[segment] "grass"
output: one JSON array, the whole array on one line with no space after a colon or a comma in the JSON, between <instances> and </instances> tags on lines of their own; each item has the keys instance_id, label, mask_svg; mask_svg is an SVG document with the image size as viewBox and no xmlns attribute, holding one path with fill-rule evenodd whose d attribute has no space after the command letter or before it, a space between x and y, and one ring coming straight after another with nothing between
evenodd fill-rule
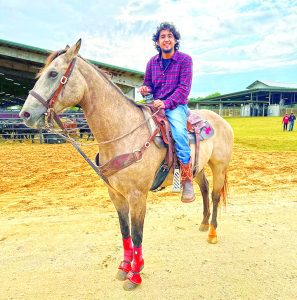
<instances>
[{"instance_id":1,"label":"grass","mask_svg":"<svg viewBox=\"0 0 297 300\"><path fill-rule=\"evenodd\" d=\"M241 117L239 118L226 118L226 119L232 127L234 131L235 140L235 144L249 149L261 151L267 151L271 152L276 151L280 152L293 151L297 151L297 125L295 121L295 126L294 131L283 131L282 126L282 117Z\"/></svg>"}]
</instances>

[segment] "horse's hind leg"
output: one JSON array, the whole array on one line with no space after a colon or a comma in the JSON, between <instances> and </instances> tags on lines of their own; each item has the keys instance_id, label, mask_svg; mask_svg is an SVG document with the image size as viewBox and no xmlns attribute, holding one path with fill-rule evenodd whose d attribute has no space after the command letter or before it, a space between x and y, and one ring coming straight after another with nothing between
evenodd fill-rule
<instances>
[{"instance_id":1,"label":"horse's hind leg","mask_svg":"<svg viewBox=\"0 0 297 300\"><path fill-rule=\"evenodd\" d=\"M203 219L201 224L199 228L200 231L208 231L209 227L209 219L210 215L209 202L209 184L207 179L205 175L204 169L199 172L195 178L195 179L198 184L200 188L201 193L203 198Z\"/></svg>"},{"instance_id":2,"label":"horse's hind leg","mask_svg":"<svg viewBox=\"0 0 297 300\"><path fill-rule=\"evenodd\" d=\"M120 194L110 189L109 190L109 194L112 201L113 202L118 214L121 232L122 236L122 240L124 253L124 258L121 262L118 269L116 276L117 279L122 281L126 280L128 272L131 270L131 265L133 258L133 249L132 240L130 235L129 214L129 205L127 200Z\"/></svg>"},{"instance_id":3,"label":"horse's hind leg","mask_svg":"<svg viewBox=\"0 0 297 300\"><path fill-rule=\"evenodd\" d=\"M226 175L226 167L221 165L217 165L213 166L210 164L213 174L213 186L212 197L213 209L211 221L210 228L208 236L208 242L212 244L218 243L217 242L217 235L216 231L217 227L217 216L218 206L220 201L221 195L221 193L225 187L227 178Z\"/></svg>"}]
</instances>

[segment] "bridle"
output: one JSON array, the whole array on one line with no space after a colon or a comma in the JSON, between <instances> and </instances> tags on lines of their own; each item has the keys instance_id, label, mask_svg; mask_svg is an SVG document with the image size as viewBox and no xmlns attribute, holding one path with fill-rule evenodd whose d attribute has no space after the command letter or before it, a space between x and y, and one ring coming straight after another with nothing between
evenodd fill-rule
<instances>
[{"instance_id":1,"label":"bridle","mask_svg":"<svg viewBox=\"0 0 297 300\"><path fill-rule=\"evenodd\" d=\"M69 79L71 75L76 62L76 57L74 57L68 66L66 71L60 80L59 85L57 88L51 95L47 100L35 91L30 89L29 94L31 95L37 100L46 108L45 119L46 125L49 127L53 127L53 119L55 120L58 125L64 133L68 133L56 112L54 111L53 107L58 97L62 90L65 86Z\"/></svg>"}]
</instances>

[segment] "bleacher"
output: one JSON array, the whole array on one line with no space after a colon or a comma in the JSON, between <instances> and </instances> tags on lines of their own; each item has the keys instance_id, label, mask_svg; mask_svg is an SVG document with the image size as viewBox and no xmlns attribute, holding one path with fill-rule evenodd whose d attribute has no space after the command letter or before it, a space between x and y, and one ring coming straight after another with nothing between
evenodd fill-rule
<instances>
[{"instance_id":1,"label":"bleacher","mask_svg":"<svg viewBox=\"0 0 297 300\"><path fill-rule=\"evenodd\" d=\"M22 142L29 139L32 143L39 142L39 143L56 144L65 143L65 139L59 135L51 132L49 129L35 129L27 127L19 116L19 111L15 110L11 111L4 110L0 110L0 141L17 141ZM83 139L86 133L89 140L91 133L82 111L74 112L69 112L69 111L60 115L62 121L65 127L68 129L70 136L76 139Z\"/></svg>"}]
</instances>

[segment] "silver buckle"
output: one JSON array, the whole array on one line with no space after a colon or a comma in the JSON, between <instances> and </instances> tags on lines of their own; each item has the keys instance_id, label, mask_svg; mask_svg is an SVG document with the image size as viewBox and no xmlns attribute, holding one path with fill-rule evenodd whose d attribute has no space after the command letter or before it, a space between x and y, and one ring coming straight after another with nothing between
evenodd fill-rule
<instances>
[{"instance_id":1,"label":"silver buckle","mask_svg":"<svg viewBox=\"0 0 297 300\"><path fill-rule=\"evenodd\" d=\"M60 78L60 83L64 85L64 83L65 85L68 79L66 76L62 76L61 80Z\"/></svg>"}]
</instances>

